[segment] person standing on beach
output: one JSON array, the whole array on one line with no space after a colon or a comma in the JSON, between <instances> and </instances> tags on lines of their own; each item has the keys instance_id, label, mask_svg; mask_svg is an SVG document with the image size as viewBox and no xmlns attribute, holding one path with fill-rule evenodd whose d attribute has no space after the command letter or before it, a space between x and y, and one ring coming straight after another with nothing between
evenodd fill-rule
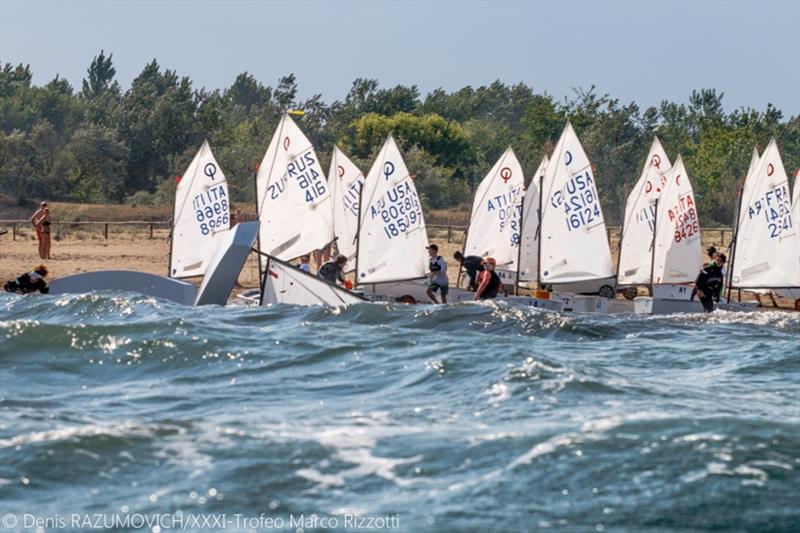
<instances>
[{"instance_id":1,"label":"person standing on beach","mask_svg":"<svg viewBox=\"0 0 800 533\"><path fill-rule=\"evenodd\" d=\"M44 215L44 211L47 207L47 202L40 202L40 207L33 213L29 220L35 229L38 246L38 252L41 259L45 259L44 249L43 245L42 234L42 228L40 222L40 218Z\"/></svg>"},{"instance_id":2,"label":"person standing on beach","mask_svg":"<svg viewBox=\"0 0 800 533\"><path fill-rule=\"evenodd\" d=\"M44 255L41 259L52 259L50 254L51 248L51 219L49 207L45 207L43 213L39 218L41 229L42 241L41 239L42 247L42 252Z\"/></svg>"}]
</instances>

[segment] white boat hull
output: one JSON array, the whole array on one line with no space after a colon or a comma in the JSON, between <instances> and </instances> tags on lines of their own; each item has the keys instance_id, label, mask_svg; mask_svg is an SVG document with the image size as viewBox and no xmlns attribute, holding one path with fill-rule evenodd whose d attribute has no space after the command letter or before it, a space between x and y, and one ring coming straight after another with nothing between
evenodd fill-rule
<instances>
[{"instance_id":1,"label":"white boat hull","mask_svg":"<svg viewBox=\"0 0 800 533\"><path fill-rule=\"evenodd\" d=\"M82 294L97 291L114 291L133 292L165 299L184 305L193 305L197 296L197 287L191 283L143 272L122 270L116 271L107 270L81 273L53 280L49 285L51 294Z\"/></svg>"}]
</instances>

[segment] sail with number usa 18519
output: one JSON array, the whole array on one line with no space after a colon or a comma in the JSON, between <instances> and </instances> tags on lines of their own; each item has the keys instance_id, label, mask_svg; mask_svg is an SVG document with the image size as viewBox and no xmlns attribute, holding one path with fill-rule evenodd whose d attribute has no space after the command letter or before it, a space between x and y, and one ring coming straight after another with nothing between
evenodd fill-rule
<instances>
[{"instance_id":1,"label":"sail with number usa 18519","mask_svg":"<svg viewBox=\"0 0 800 533\"><path fill-rule=\"evenodd\" d=\"M393 137L389 135L365 179L360 204L360 225L358 236L357 283L362 284L416 279L424 277L428 272L428 258L425 250L428 242L421 204L416 188Z\"/></svg>"}]
</instances>

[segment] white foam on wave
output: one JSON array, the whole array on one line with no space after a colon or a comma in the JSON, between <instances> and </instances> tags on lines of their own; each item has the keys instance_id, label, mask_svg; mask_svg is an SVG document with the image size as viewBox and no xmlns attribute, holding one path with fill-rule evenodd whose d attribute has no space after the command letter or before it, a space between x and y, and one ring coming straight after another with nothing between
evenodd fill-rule
<instances>
[{"instance_id":1,"label":"white foam on wave","mask_svg":"<svg viewBox=\"0 0 800 533\"><path fill-rule=\"evenodd\" d=\"M103 435L115 437L145 437L153 434L153 429L148 426L141 425L131 421L125 421L114 424L93 424L81 426L68 426L46 431L34 432L0 440L0 448L6 448L46 442L56 442Z\"/></svg>"},{"instance_id":2,"label":"white foam on wave","mask_svg":"<svg viewBox=\"0 0 800 533\"><path fill-rule=\"evenodd\" d=\"M344 485L348 479L376 476L402 486L412 485L416 480L401 477L395 473L396 467L406 464L415 463L422 459L421 455L405 458L389 458L375 455L374 449L380 440L426 432L426 428L392 425L386 412L377 412L364 415L358 411L347 415L351 424L331 426L324 428L283 424L259 433L257 437L275 439L288 439L294 442L300 439L312 440L331 450L333 458L353 466L329 474L323 471L330 464L328 459L319 462L319 468L309 467L298 469L296 474L323 487L340 486Z\"/></svg>"}]
</instances>

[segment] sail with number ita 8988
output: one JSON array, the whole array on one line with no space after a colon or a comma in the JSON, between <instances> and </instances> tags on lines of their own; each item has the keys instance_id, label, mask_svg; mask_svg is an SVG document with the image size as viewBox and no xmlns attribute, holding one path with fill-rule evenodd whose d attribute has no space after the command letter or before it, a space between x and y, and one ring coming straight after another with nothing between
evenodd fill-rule
<instances>
[{"instance_id":1,"label":"sail with number ita 8988","mask_svg":"<svg viewBox=\"0 0 800 533\"><path fill-rule=\"evenodd\" d=\"M230 204L226 179L210 148L209 143L205 141L181 177L177 178L174 209L170 256L169 277L181 278L205 275L209 259L216 249L219 235L230 228Z\"/></svg>"},{"instance_id":2,"label":"sail with number ita 8988","mask_svg":"<svg viewBox=\"0 0 800 533\"><path fill-rule=\"evenodd\" d=\"M614 272L604 219L592 166L572 126L568 122L554 150L544 176L542 188L541 253L541 264L540 281L544 283L565 283L610 278L614 277Z\"/></svg>"},{"instance_id":3,"label":"sail with number ita 8988","mask_svg":"<svg viewBox=\"0 0 800 533\"><path fill-rule=\"evenodd\" d=\"M260 165L256 179L257 207L260 224L259 245L262 252L286 260L292 259L324 247L333 240L331 200L330 190L317 155L311 143L288 114L284 114ZM262 257L262 266L266 260Z\"/></svg>"},{"instance_id":4,"label":"sail with number ita 8988","mask_svg":"<svg viewBox=\"0 0 800 533\"><path fill-rule=\"evenodd\" d=\"M428 242L421 204L412 178L403 160L394 138L389 135L367 175L362 191L360 206L360 225L358 239L357 284L376 283L423 278L428 272L428 257L426 251Z\"/></svg>"}]
</instances>

